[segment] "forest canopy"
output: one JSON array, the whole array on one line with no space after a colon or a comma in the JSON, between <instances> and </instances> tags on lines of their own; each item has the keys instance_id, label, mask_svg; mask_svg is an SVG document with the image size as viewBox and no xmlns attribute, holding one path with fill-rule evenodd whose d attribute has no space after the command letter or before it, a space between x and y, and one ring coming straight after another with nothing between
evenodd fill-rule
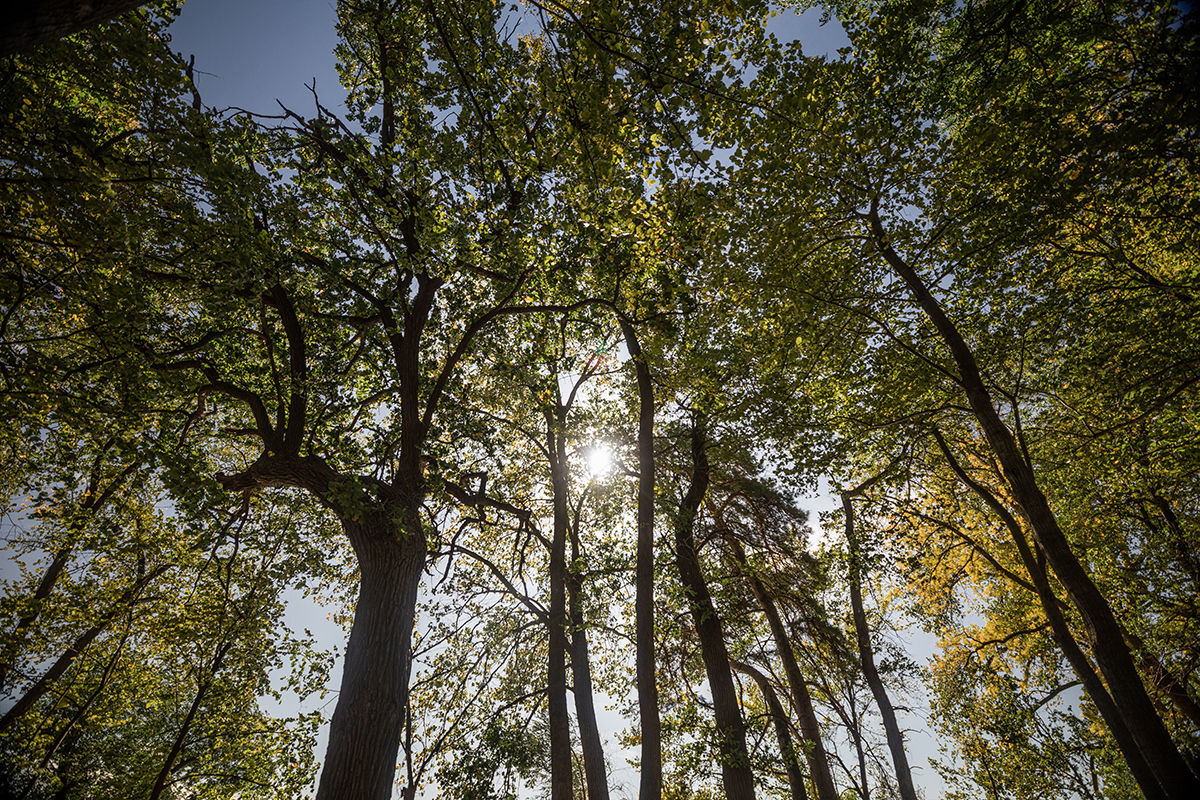
<instances>
[{"instance_id":1,"label":"forest canopy","mask_svg":"<svg viewBox=\"0 0 1200 800\"><path fill-rule=\"evenodd\" d=\"M1131 0L836 0L823 9L851 42L829 57L772 35L767 20L809 7L747 0L645 3L337 0L339 92L264 115L209 106L169 35L178 4L159 1L0 61L0 486L9 573L0 602L0 797L47 798L551 799L915 799L910 697L926 696L945 798L1200 798L1200 100L1200 23L1191 3ZM330 608L349 636L335 647L283 622L289 599L304 595ZM822 484L841 506L814 518L798 498ZM927 662L905 650L905 629L937 640ZM626 753L636 754L637 787L612 780Z\"/></svg>"}]
</instances>

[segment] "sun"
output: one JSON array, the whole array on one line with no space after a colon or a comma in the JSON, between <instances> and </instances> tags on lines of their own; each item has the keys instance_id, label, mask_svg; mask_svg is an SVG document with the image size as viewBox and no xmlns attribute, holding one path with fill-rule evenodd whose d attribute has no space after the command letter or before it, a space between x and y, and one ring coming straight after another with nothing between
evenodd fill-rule
<instances>
[{"instance_id":1,"label":"sun","mask_svg":"<svg viewBox=\"0 0 1200 800\"><path fill-rule=\"evenodd\" d=\"M589 447L585 450L586 469L589 477L595 479L604 477L611 471L614 465L614 458L612 453L607 447L597 445Z\"/></svg>"}]
</instances>

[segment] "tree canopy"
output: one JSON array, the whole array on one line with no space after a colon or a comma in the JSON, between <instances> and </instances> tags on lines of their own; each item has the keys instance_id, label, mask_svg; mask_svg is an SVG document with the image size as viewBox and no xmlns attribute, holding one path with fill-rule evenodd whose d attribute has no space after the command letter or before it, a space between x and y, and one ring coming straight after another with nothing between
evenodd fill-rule
<instances>
[{"instance_id":1,"label":"tree canopy","mask_svg":"<svg viewBox=\"0 0 1200 800\"><path fill-rule=\"evenodd\" d=\"M208 106L168 36L176 4L162 1L7 57L0 73L0 447L11 577L0 602L0 795L33 798L503 798L918 798L910 728L931 727L947 798L1193 798L1200 794L1200 183L1196 135L1200 20L1186 3L838 0L825 7L852 42L834 56L813 55L769 32L769 18L796 10L754 1L659 3L338 0L340 97L263 115ZM348 632L344 650L288 627L284 609L299 592L321 598ZM934 633L938 649L925 664L904 648L904 629ZM827 485L840 507L812 519L799 495ZM342 679L324 714L310 709L336 664ZM611 766L634 751L639 786L621 785ZM600 723L602 704L622 715L620 733Z\"/></svg>"}]
</instances>

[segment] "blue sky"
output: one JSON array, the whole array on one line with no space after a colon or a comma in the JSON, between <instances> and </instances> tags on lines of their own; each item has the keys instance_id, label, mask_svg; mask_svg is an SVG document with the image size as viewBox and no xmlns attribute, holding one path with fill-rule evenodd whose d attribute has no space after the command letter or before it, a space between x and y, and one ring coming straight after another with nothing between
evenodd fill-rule
<instances>
[{"instance_id":1,"label":"blue sky","mask_svg":"<svg viewBox=\"0 0 1200 800\"><path fill-rule=\"evenodd\" d=\"M236 107L260 114L278 114L276 99L301 114L312 107L312 97L307 87L315 78L317 93L334 105L340 97L333 50L338 40L333 28L336 19L335 4L329 0L188 0L171 30L173 48L186 58L196 56L197 83L205 104L215 108ZM830 54L849 43L837 20L820 26L821 11L815 8L801 15L782 10L770 21L768 29L782 40L800 39L806 54Z\"/></svg>"}]
</instances>

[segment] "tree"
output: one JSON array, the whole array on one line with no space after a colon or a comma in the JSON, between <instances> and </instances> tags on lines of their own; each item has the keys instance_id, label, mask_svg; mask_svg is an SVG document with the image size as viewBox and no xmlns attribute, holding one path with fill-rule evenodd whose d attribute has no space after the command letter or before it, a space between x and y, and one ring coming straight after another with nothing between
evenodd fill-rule
<instances>
[{"instance_id":1,"label":"tree","mask_svg":"<svg viewBox=\"0 0 1200 800\"><path fill-rule=\"evenodd\" d=\"M10 10L7 16L4 36L0 40L0 56L25 51L100 23L107 22L139 6L148 4L140 0L109 0L97 3L74 0L39 0Z\"/></svg>"},{"instance_id":2,"label":"tree","mask_svg":"<svg viewBox=\"0 0 1200 800\"><path fill-rule=\"evenodd\" d=\"M408 6L349 0L338 5L344 118L319 97L272 120L206 111L184 64L165 48L163 17L139 12L11 58L3 91L0 365L6 421L0 445L22 464L1 478L4 490L36 497L27 576L10 585L0 675L16 702L0 723L30 785L50 794L99 786L122 744L105 724L143 690L179 698L137 713L138 785L157 798L181 790L230 795L281 770L287 728L257 711L264 666L303 646L269 640L281 584L350 575L353 624L318 797L386 797L403 748L409 798L432 778L449 794L499 796L542 774L556 799L577 793L567 690L573 684L589 796L604 796L603 754L589 708L594 650L625 653L626 619L600 611L595 592L630 589L644 796L716 790L702 682L709 684L726 793L800 789L799 741L819 800L835 796L834 768L866 797L880 751L867 733L866 682L882 708L901 795L914 795L868 631L861 589L868 554L929 602L912 615L947 638L930 678L944 725L981 792L1001 797L1058 770L1064 792L1182 798L1195 793L1197 525L1194 98L1194 19L1169 5L838 2L855 47L834 59L811 58L764 33L762 4L616 7L545 2L521 8L464 0ZM850 486L897 466L845 513L871 522L871 547L850 536L848 589L858 657L820 604L820 564L782 539L800 517L764 473L786 489L825 475ZM602 428L621 444L638 499L580 482L577 445ZM629 361L585 419L560 387L592 373L620 332ZM237 755L220 715L274 731L266 749ZM595 669L613 696L628 693L627 676L608 664ZM422 575L442 571L417 638ZM1055 704L1076 680L1088 696L1078 715ZM185 574L207 593L194 611L180 605ZM964 620L961 592L983 608L984 620ZM174 669L138 669L136 657Z\"/></svg>"},{"instance_id":3,"label":"tree","mask_svg":"<svg viewBox=\"0 0 1200 800\"><path fill-rule=\"evenodd\" d=\"M859 50L855 60L827 66L785 54L756 80L763 90L779 89L767 129L781 132L769 145L746 151L757 177L794 170L789 192L801 194L784 211L794 221L778 223L778 244L806 256L808 286L795 291L825 305L829 317L858 318L866 332L860 342L868 352L889 355L891 375L905 375L910 403L885 390L883 404L855 396L871 412L852 415L867 424L849 426L876 451L884 429L901 433L908 425L964 413L988 443L1016 507L1085 625L1089 646L1143 758L1169 794L1187 795L1194 780L1149 699L1115 620L1113 607L1073 548L1042 487L1053 484L1041 442L1054 442L1052 432L1038 428L1035 368L1042 353L1059 365L1079 354L1071 346L1080 318L1048 307L1047 298L1066 288L1058 281L1096 264L1087 258L1051 259L1051 249L1025 248L1017 238L1022 221L1047 213L1052 221L1080 206L1042 183L1026 182L1002 144L981 158L977 138L959 136L971 119L990 118L973 97L931 122L930 113L966 99L961 84L935 81L954 62L954 47L975 34L973 9L940 9L917 23L907 9L885 5L839 6ZM1063 36L1038 51L1065 64L1079 54L1079 40ZM1009 83L1000 96L1017 99L1042 73L1020 73L1025 84ZM1027 332L1015 347L1002 341L997 319ZM976 168L984 161L992 164L988 191L974 194ZM1067 230L1038 228L1038 242L1065 246ZM955 91L953 103L925 103L933 84ZM867 379L878 389L897 383L874 366ZM862 386L849 368L842 386ZM1054 94L1057 101L1079 102L1080 94ZM775 272L766 283L797 285ZM811 87L806 98L790 90L796 84ZM1041 123L1053 116L1025 106ZM1021 46L1043 45L1033 36ZM829 270L835 257L844 268ZM1129 176L1127 187L1143 178ZM1049 264L1041 275L1033 267Z\"/></svg>"},{"instance_id":4,"label":"tree","mask_svg":"<svg viewBox=\"0 0 1200 800\"><path fill-rule=\"evenodd\" d=\"M701 510L710 479L706 450L708 446L707 425L704 412L696 412L690 432L692 469L689 483L680 501L675 524L675 544L677 568L702 655L714 706L716 748L726 795L737 798L754 798L754 787L746 741L745 725L733 683L730 661L720 615L713 604L700 562L694 531L696 519Z\"/></svg>"}]
</instances>

